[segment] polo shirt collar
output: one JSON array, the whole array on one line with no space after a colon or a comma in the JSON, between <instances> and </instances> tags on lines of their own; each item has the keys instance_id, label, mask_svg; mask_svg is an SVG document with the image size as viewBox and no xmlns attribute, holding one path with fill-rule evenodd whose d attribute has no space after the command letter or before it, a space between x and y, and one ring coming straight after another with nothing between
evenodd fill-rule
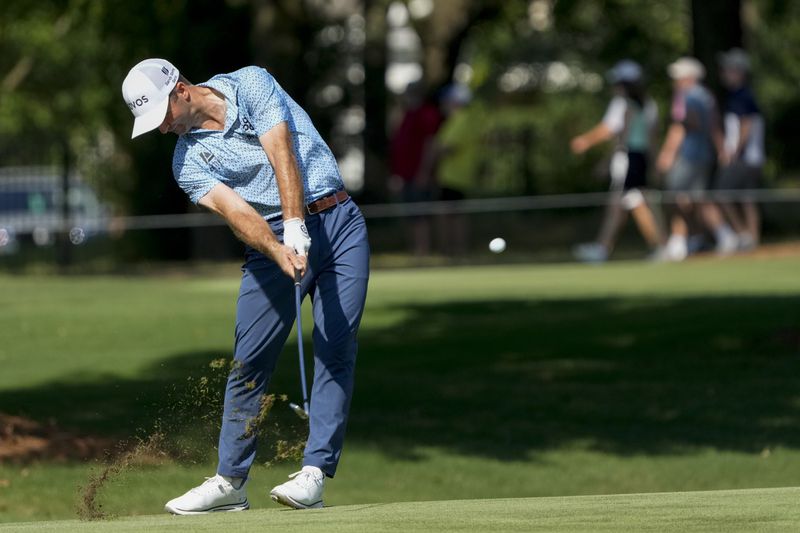
<instances>
[{"instance_id":1,"label":"polo shirt collar","mask_svg":"<svg viewBox=\"0 0 800 533\"><path fill-rule=\"evenodd\" d=\"M231 128L236 121L238 116L238 109L236 95L231 86L219 80L212 79L206 82L197 84L199 86L208 87L216 90L220 92L224 95L226 104L226 111L225 124L223 130L217 130L197 128L192 129L189 133L219 133L226 134Z\"/></svg>"}]
</instances>

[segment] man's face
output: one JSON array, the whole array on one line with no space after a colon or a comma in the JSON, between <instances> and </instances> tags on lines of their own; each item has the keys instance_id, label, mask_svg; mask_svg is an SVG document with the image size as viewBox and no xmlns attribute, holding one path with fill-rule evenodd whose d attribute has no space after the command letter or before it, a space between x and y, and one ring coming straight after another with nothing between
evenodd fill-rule
<instances>
[{"instance_id":1,"label":"man's face","mask_svg":"<svg viewBox=\"0 0 800 533\"><path fill-rule=\"evenodd\" d=\"M737 89L743 85L747 75L740 69L727 67L729 68L721 68L721 80L724 86L729 89Z\"/></svg>"},{"instance_id":2,"label":"man's face","mask_svg":"<svg viewBox=\"0 0 800 533\"><path fill-rule=\"evenodd\" d=\"M159 126L159 130L162 134L173 133L180 135L185 134L193 127L190 121L191 117L189 111L188 98L189 94L185 84L178 82L174 90L170 95L166 114L163 123Z\"/></svg>"},{"instance_id":3,"label":"man's face","mask_svg":"<svg viewBox=\"0 0 800 533\"><path fill-rule=\"evenodd\" d=\"M690 77L681 77L683 78L673 79L673 89L679 92L685 91L693 87L697 82L696 78Z\"/></svg>"}]
</instances>

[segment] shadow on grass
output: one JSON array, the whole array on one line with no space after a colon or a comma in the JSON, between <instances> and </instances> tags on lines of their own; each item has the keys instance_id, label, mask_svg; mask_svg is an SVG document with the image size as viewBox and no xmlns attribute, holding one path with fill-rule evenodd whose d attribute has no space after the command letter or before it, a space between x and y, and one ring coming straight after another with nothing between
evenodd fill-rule
<instances>
[{"instance_id":1,"label":"shadow on grass","mask_svg":"<svg viewBox=\"0 0 800 533\"><path fill-rule=\"evenodd\" d=\"M386 330L362 330L355 394L348 434L349 442L371 445L393 456L414 459L417 446L438 446L456 453L485 456L504 460L528 458L530 453L577 443L618 454L678 453L695 445L757 453L768 446L800 447L800 300L794 297L670 299L637 298L552 301L490 301L403 306L404 321ZM112 378L53 383L34 389L0 391L2 410L98 434L129 436L159 419L177 431L193 432L217 405L211 400L194 404L199 376L209 375L208 363L220 353L177 354L132 380ZM271 392L295 394L298 387L293 345L289 345L271 385ZM287 408L276 413L278 422L297 423ZM221 392L223 377L213 375L207 387ZM209 449L217 441L214 431L205 431Z\"/></svg>"}]
</instances>

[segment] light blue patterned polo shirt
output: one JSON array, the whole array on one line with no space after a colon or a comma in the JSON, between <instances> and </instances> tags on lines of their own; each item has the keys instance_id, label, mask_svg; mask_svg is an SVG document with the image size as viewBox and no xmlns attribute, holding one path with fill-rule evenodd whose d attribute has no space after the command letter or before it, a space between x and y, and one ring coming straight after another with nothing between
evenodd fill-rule
<instances>
[{"instance_id":1,"label":"light blue patterned polo shirt","mask_svg":"<svg viewBox=\"0 0 800 533\"><path fill-rule=\"evenodd\" d=\"M224 129L220 131L195 128L180 136L175 149L173 161L173 173L178 184L195 204L218 183L223 183L231 188L267 219L281 214L280 198L274 171L257 137L286 120L293 137L295 155L304 187L306 204L344 188L335 158L306 113L284 90L265 69L253 65L228 74L220 74L199 85L216 89L225 96L227 105Z\"/></svg>"}]
</instances>

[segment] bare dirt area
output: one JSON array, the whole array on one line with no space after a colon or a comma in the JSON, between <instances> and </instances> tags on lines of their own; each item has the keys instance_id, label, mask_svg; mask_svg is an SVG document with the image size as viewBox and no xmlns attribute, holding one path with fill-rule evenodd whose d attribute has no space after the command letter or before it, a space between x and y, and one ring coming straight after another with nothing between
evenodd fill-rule
<instances>
[{"instance_id":1,"label":"bare dirt area","mask_svg":"<svg viewBox=\"0 0 800 533\"><path fill-rule=\"evenodd\" d=\"M741 256L746 257L771 259L774 258L781 258L796 257L800 256L800 241L790 241L781 243L767 244L762 245L753 251L742 253Z\"/></svg>"},{"instance_id":2,"label":"bare dirt area","mask_svg":"<svg viewBox=\"0 0 800 533\"><path fill-rule=\"evenodd\" d=\"M712 251L706 251L691 255L689 260L718 260L727 257L762 259L774 259L800 257L800 241L789 241L785 242L763 244L753 250L738 252L730 256L721 256Z\"/></svg>"},{"instance_id":3,"label":"bare dirt area","mask_svg":"<svg viewBox=\"0 0 800 533\"><path fill-rule=\"evenodd\" d=\"M38 460L85 460L106 457L118 448L118 442L112 439L76 434L59 428L55 423L43 424L27 418L0 413L0 463L26 463Z\"/></svg>"}]
</instances>

